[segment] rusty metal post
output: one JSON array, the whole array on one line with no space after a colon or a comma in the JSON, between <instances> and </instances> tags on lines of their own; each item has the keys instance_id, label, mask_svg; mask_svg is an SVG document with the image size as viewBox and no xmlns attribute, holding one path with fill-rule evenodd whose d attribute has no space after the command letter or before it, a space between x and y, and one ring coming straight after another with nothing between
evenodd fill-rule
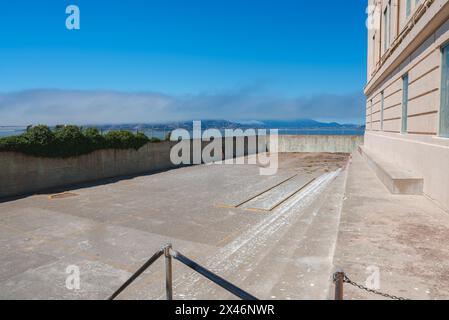
<instances>
[{"instance_id":1,"label":"rusty metal post","mask_svg":"<svg viewBox=\"0 0 449 320\"><path fill-rule=\"evenodd\" d=\"M173 300L173 296L172 273L172 258L170 250L172 249L172 245L171 244L167 244L164 249L164 252L166 264L166 294L167 300Z\"/></svg>"},{"instance_id":2,"label":"rusty metal post","mask_svg":"<svg viewBox=\"0 0 449 320\"><path fill-rule=\"evenodd\" d=\"M344 284L345 274L343 271L339 270L334 273L333 279L335 286L335 300L344 300Z\"/></svg>"}]
</instances>

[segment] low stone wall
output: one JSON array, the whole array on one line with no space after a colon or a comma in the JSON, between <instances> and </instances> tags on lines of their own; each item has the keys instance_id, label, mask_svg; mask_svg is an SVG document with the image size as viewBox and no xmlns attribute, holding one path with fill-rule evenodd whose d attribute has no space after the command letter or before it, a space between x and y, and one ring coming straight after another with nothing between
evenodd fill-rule
<instances>
[{"instance_id":1,"label":"low stone wall","mask_svg":"<svg viewBox=\"0 0 449 320\"><path fill-rule=\"evenodd\" d=\"M86 155L64 159L54 158L33 157L14 152L0 152L0 197L15 196L78 183L94 181L108 178L160 170L169 169L173 167L170 161L170 141L160 143L151 143L144 146L137 151L132 149L128 150L99 150Z\"/></svg>"},{"instance_id":2,"label":"low stone wall","mask_svg":"<svg viewBox=\"0 0 449 320\"><path fill-rule=\"evenodd\" d=\"M162 142L160 143L148 143L137 151L132 149L124 150L99 150L86 155L62 159L58 158L48 158L28 156L21 153L11 152L0 152L0 198L24 195L47 190L81 183L98 181L103 179L144 174L176 168L170 158L171 149L179 142ZM256 153L257 149L254 145L250 145L247 139L240 138L228 138L223 140L220 152L214 155L213 161ZM260 150L266 151L266 141L265 137L259 137ZM245 143L244 152L237 153L236 148L237 143ZM233 142L234 148L225 151L226 141L229 148L229 142ZM192 147L192 140L181 142L187 147ZM210 142L201 142L202 151ZM191 151L190 158L193 164L193 155Z\"/></svg>"},{"instance_id":3,"label":"low stone wall","mask_svg":"<svg viewBox=\"0 0 449 320\"><path fill-rule=\"evenodd\" d=\"M281 135L279 138L279 152L284 153L294 152L301 153L351 153L357 150L358 145L363 144L363 136L347 135Z\"/></svg>"},{"instance_id":4,"label":"low stone wall","mask_svg":"<svg viewBox=\"0 0 449 320\"><path fill-rule=\"evenodd\" d=\"M138 150L99 150L87 155L63 159L34 157L14 152L0 152L0 198L23 195L81 183L98 181L103 179L144 174L176 168L170 158L171 149L177 142L148 143ZM363 137L347 136L279 136L279 152L308 152L351 153L362 141ZM214 161L256 153L258 148L249 143L247 138L240 137L238 138L227 138L221 141L221 150L211 159ZM265 137L258 137L259 152L264 152L268 149L268 143ZM244 152L237 152L236 145L244 143ZM210 142L201 142L202 151ZM190 141L181 142L191 146L194 142ZM231 151L229 148L232 139L234 147ZM192 163L193 157L191 153L190 158Z\"/></svg>"}]
</instances>

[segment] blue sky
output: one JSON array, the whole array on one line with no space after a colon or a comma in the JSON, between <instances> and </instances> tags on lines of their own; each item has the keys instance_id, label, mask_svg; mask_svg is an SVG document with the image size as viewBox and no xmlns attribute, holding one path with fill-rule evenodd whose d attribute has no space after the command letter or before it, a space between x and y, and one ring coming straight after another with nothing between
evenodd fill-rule
<instances>
[{"instance_id":1,"label":"blue sky","mask_svg":"<svg viewBox=\"0 0 449 320\"><path fill-rule=\"evenodd\" d=\"M25 98L37 93L47 99L41 103L64 109L61 96L65 93L72 99L90 94L89 106L80 106L80 112L105 102L106 96L121 93L127 97L138 95L147 95L148 120L180 120L179 115L169 113L186 105L195 108L196 99L211 97L214 102L221 97L238 101L243 91L245 95L239 110L238 103L226 110L220 117L233 112L232 118L264 118L268 113L244 112L250 101L273 101L271 117L280 116L275 107L276 103L289 105L282 112L292 110L294 103L327 97L362 102L362 90L366 77L366 29L364 24L366 0L339 1L261 0L130 0L126 1L100 0L23 0L0 2L0 125L6 121L14 123L15 111L18 122L22 113L30 115L27 121L45 121L45 117L34 119L31 114L43 112L33 108ZM65 28L65 7L70 4L78 5L81 12L81 30L70 31ZM331 121L337 115L301 112L301 105L282 118L310 116ZM152 102L154 96L165 98L170 105L169 112L159 114L151 119L150 113L165 108ZM334 120L359 121L364 116L352 108L343 118ZM214 105L203 109L204 118L214 118ZM67 107L67 116L61 111L61 121L71 121L70 112L78 112ZM128 108L133 115L132 100L127 99L125 105L112 108ZM99 122L115 121L110 117L94 118ZM127 119L141 118L145 109ZM188 119L190 111L184 110L183 117ZM57 106L52 91L59 96ZM86 122L80 116L72 121ZM197 109L190 116L201 116Z\"/></svg>"}]
</instances>

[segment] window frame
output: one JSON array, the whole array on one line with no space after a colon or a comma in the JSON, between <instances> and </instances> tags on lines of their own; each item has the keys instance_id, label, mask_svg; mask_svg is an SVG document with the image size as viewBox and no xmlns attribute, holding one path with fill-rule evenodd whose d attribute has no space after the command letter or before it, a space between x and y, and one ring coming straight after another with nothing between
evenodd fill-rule
<instances>
[{"instance_id":1,"label":"window frame","mask_svg":"<svg viewBox=\"0 0 449 320\"><path fill-rule=\"evenodd\" d=\"M381 112L380 117L380 130L383 131L384 125L384 91L382 91L381 94L381 109L380 114Z\"/></svg>"},{"instance_id":2,"label":"window frame","mask_svg":"<svg viewBox=\"0 0 449 320\"><path fill-rule=\"evenodd\" d=\"M407 134L408 132L408 115L409 85L409 74L407 73L402 76L403 83L402 100L402 105L401 126L401 133L403 134Z\"/></svg>"},{"instance_id":3,"label":"window frame","mask_svg":"<svg viewBox=\"0 0 449 320\"><path fill-rule=\"evenodd\" d=\"M409 18L411 14L412 10L412 4L411 0L406 0L406 18Z\"/></svg>"},{"instance_id":4,"label":"window frame","mask_svg":"<svg viewBox=\"0 0 449 320\"><path fill-rule=\"evenodd\" d=\"M391 0L389 0L383 12L384 26L383 24L384 30L384 52L385 52L390 48L391 44Z\"/></svg>"},{"instance_id":5,"label":"window frame","mask_svg":"<svg viewBox=\"0 0 449 320\"><path fill-rule=\"evenodd\" d=\"M444 126L443 121L445 121L443 115L447 114L448 119L449 117L449 102L447 103L446 108L444 113L442 108L445 106L444 99L443 91L444 89L449 97L449 86L444 86L445 74L449 79L449 64L445 64L445 50L447 50L447 54L449 58L449 42L445 42L440 48L441 56L441 71L440 94L440 102L438 126L438 137L445 138L449 138L449 118L447 121L447 128L442 129ZM444 73L446 69L446 74Z\"/></svg>"}]
</instances>

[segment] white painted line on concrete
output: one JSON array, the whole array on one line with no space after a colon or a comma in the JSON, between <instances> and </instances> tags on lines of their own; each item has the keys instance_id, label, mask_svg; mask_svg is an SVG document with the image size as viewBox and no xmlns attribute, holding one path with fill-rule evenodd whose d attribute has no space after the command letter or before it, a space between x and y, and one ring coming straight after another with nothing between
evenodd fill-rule
<instances>
[{"instance_id":1,"label":"white painted line on concrete","mask_svg":"<svg viewBox=\"0 0 449 320\"><path fill-rule=\"evenodd\" d=\"M224 247L218 250L218 253L205 263L205 267L216 273L221 274L235 270L247 260L248 255L252 255L256 252L262 250L274 235L284 227L288 227L291 221L298 218L304 214L304 209L311 205L333 180L341 173L342 169L336 171L327 173L319 177L291 199L273 211L273 213L265 218L236 239ZM174 288L179 288L193 297L196 291L195 286L202 277L193 273L189 273L174 281ZM162 295L159 299L163 299Z\"/></svg>"}]
</instances>

